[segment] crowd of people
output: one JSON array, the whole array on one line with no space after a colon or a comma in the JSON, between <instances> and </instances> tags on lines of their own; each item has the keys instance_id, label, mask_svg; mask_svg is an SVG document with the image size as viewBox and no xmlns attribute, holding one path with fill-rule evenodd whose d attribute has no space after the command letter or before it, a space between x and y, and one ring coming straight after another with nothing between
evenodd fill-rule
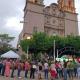
<instances>
[{"instance_id":1,"label":"crowd of people","mask_svg":"<svg viewBox=\"0 0 80 80\"><path fill-rule=\"evenodd\" d=\"M41 80L46 79L44 80L49 80L49 76L50 76L50 80L53 80L57 78L58 80L58 78L62 80L69 80L67 79L73 80L74 77L78 78L80 80L80 63L73 59L72 61L67 61L66 63L65 59L63 62L57 61L54 62L53 60L49 61L50 62L46 61L30 61L26 60L23 62L20 60L14 60L7 59L3 60L0 60L0 75L3 76L14 78L15 70L17 70L17 75L16 75L19 79L21 76L21 71L24 71L24 76L27 80L27 78L34 79L35 79L36 75L35 76L36 72L38 76L37 75L37 80ZM10 71L11 69L11 73Z\"/></svg>"}]
</instances>

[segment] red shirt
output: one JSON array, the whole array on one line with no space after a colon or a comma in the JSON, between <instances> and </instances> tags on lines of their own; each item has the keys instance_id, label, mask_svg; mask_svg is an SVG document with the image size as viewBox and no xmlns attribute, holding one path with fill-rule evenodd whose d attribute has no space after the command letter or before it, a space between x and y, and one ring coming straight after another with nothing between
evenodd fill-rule
<instances>
[{"instance_id":1,"label":"red shirt","mask_svg":"<svg viewBox=\"0 0 80 80\"><path fill-rule=\"evenodd\" d=\"M25 70L28 70L29 68L29 64L26 60L25 65Z\"/></svg>"}]
</instances>

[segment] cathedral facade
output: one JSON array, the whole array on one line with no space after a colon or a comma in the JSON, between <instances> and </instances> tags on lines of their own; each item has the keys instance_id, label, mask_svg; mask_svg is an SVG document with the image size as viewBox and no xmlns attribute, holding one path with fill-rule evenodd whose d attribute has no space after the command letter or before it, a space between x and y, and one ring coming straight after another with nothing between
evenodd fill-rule
<instances>
[{"instance_id":1,"label":"cathedral facade","mask_svg":"<svg viewBox=\"0 0 80 80\"><path fill-rule=\"evenodd\" d=\"M24 21L23 28L22 32L21 32L19 37L20 39L24 39L28 37L29 36L33 36L31 35L35 32L44 32L48 34L49 35L56 35L63 36L72 35L77 36L78 34L78 21L77 17L78 13L77 15L75 8L75 4L74 0L58 0L57 3L53 3L49 6L45 6L43 3L44 0L26 0L26 4L24 10Z\"/></svg>"}]
</instances>

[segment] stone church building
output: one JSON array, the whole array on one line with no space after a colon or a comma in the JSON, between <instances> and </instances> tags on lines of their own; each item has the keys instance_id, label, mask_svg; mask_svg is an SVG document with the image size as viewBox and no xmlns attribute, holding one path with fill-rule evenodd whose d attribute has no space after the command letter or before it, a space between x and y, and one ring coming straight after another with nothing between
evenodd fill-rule
<instances>
[{"instance_id":1,"label":"stone church building","mask_svg":"<svg viewBox=\"0 0 80 80\"><path fill-rule=\"evenodd\" d=\"M34 31L35 32L44 32L48 34L49 35L57 35L61 36L74 35L74 36L78 35L78 17L77 19L78 14L76 13L75 4L75 0L58 0L57 3L53 3L49 6L45 6L43 3L44 0L26 0L26 2L24 10L24 14L23 29L21 33L20 32L19 38L20 40L23 39L27 38L29 36L31 37Z\"/></svg>"}]
</instances>

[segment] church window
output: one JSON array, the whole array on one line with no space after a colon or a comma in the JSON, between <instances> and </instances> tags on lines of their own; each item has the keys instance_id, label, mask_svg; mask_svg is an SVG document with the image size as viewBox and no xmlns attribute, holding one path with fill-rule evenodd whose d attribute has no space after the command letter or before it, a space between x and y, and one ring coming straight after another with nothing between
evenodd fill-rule
<instances>
[{"instance_id":1,"label":"church window","mask_svg":"<svg viewBox=\"0 0 80 80\"><path fill-rule=\"evenodd\" d=\"M33 32L37 32L37 27L33 27Z\"/></svg>"}]
</instances>

